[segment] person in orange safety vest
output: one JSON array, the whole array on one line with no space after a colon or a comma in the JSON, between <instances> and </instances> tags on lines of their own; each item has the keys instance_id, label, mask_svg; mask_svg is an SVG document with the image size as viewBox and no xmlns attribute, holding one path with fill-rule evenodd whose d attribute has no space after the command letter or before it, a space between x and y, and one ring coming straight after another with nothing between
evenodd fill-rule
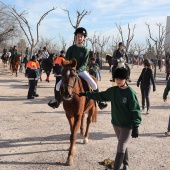
<instances>
[{"instance_id":1,"label":"person in orange safety vest","mask_svg":"<svg viewBox=\"0 0 170 170\"><path fill-rule=\"evenodd\" d=\"M62 65L62 61L65 60L65 52L66 51L62 50L60 51L60 55L54 60L53 65L53 71L54 75L56 78L56 80L54 88L55 99L59 97L58 96L56 89L56 84L60 81L62 76L61 75Z\"/></svg>"},{"instance_id":2,"label":"person in orange safety vest","mask_svg":"<svg viewBox=\"0 0 170 170\"><path fill-rule=\"evenodd\" d=\"M37 84L40 72L40 66L38 61L37 60L37 56L33 55L31 60L27 63L26 68L26 77L28 77L29 83L29 88L28 92L27 99L34 99L34 97L38 97L40 96L36 93L37 89Z\"/></svg>"}]
</instances>

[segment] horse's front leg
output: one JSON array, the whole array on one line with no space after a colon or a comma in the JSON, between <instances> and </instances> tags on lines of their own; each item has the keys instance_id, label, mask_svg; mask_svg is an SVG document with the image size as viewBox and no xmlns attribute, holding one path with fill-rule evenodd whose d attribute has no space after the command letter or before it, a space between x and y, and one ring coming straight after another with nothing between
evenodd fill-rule
<instances>
[{"instance_id":1,"label":"horse's front leg","mask_svg":"<svg viewBox=\"0 0 170 170\"><path fill-rule=\"evenodd\" d=\"M40 69L40 80L42 83L42 69Z\"/></svg>"},{"instance_id":2,"label":"horse's front leg","mask_svg":"<svg viewBox=\"0 0 170 170\"><path fill-rule=\"evenodd\" d=\"M17 70L16 68L16 78L18 76L17 73L18 68Z\"/></svg>"},{"instance_id":3,"label":"horse's front leg","mask_svg":"<svg viewBox=\"0 0 170 170\"><path fill-rule=\"evenodd\" d=\"M80 127L81 119L82 116L78 115L76 116L79 116L74 119L74 123L72 132L70 136L70 147L67 160L67 164L70 166L72 166L74 162L73 161L74 150L75 150L76 139L79 127Z\"/></svg>"},{"instance_id":4,"label":"horse's front leg","mask_svg":"<svg viewBox=\"0 0 170 170\"><path fill-rule=\"evenodd\" d=\"M84 137L83 143L86 144L88 143L89 133L89 128L92 121L92 117L95 111L95 106L94 106L89 110L87 120L86 131Z\"/></svg>"},{"instance_id":5,"label":"horse's front leg","mask_svg":"<svg viewBox=\"0 0 170 170\"><path fill-rule=\"evenodd\" d=\"M83 138L84 136L84 121L85 113L83 113L81 121L80 130L80 134Z\"/></svg>"}]
</instances>

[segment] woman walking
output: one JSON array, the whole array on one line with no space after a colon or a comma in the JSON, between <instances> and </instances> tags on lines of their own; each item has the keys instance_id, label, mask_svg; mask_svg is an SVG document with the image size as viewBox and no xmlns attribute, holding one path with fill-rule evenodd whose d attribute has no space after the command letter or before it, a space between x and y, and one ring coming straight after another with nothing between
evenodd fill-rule
<instances>
[{"instance_id":1,"label":"woman walking","mask_svg":"<svg viewBox=\"0 0 170 170\"><path fill-rule=\"evenodd\" d=\"M137 82L137 84L138 88L140 84L141 93L142 97L142 112L146 111L145 110L145 101L146 99L146 103L147 109L146 114L149 114L150 112L150 101L149 96L151 87L151 83L152 81L153 88L153 92L157 90L156 89L155 83L153 78L152 69L150 67L150 61L147 59L145 59L144 62L144 67L141 73Z\"/></svg>"}]
</instances>

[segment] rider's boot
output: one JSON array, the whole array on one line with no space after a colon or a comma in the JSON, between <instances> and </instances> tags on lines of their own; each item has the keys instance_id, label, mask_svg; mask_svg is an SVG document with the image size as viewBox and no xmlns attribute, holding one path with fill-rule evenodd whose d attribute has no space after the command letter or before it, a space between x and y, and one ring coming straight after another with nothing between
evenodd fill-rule
<instances>
[{"instance_id":1,"label":"rider's boot","mask_svg":"<svg viewBox=\"0 0 170 170\"><path fill-rule=\"evenodd\" d=\"M47 76L46 81L47 82L49 83L49 76Z\"/></svg>"},{"instance_id":2,"label":"rider's boot","mask_svg":"<svg viewBox=\"0 0 170 170\"><path fill-rule=\"evenodd\" d=\"M128 158L128 149L126 147L126 149L123 161L123 170L128 170L129 163Z\"/></svg>"},{"instance_id":3,"label":"rider's boot","mask_svg":"<svg viewBox=\"0 0 170 170\"><path fill-rule=\"evenodd\" d=\"M42 77L40 75L40 80L42 83Z\"/></svg>"},{"instance_id":4,"label":"rider's boot","mask_svg":"<svg viewBox=\"0 0 170 170\"><path fill-rule=\"evenodd\" d=\"M107 107L107 103L105 102L103 102L97 101L98 105L98 107L102 110ZM99 90L97 88L96 90L92 90L95 92L99 92Z\"/></svg>"},{"instance_id":5,"label":"rider's boot","mask_svg":"<svg viewBox=\"0 0 170 170\"><path fill-rule=\"evenodd\" d=\"M115 159L114 166L113 170L119 170L123 162L124 157L124 153L117 153Z\"/></svg>"},{"instance_id":6,"label":"rider's boot","mask_svg":"<svg viewBox=\"0 0 170 170\"><path fill-rule=\"evenodd\" d=\"M47 104L54 109L59 107L60 103L61 103L61 99L60 92L59 91L55 91L55 102L50 103L52 102L51 101Z\"/></svg>"}]
</instances>

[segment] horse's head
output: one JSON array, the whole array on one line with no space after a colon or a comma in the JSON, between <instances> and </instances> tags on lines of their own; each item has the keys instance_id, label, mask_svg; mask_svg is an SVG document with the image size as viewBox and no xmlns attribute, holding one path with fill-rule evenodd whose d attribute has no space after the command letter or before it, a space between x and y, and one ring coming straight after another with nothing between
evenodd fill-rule
<instances>
[{"instance_id":1,"label":"horse's head","mask_svg":"<svg viewBox=\"0 0 170 170\"><path fill-rule=\"evenodd\" d=\"M112 57L110 54L106 54L106 61L107 61L113 58Z\"/></svg>"},{"instance_id":2,"label":"horse's head","mask_svg":"<svg viewBox=\"0 0 170 170\"><path fill-rule=\"evenodd\" d=\"M15 62L17 62L21 61L22 57L22 55L21 54L17 54L14 59Z\"/></svg>"},{"instance_id":3,"label":"horse's head","mask_svg":"<svg viewBox=\"0 0 170 170\"><path fill-rule=\"evenodd\" d=\"M73 96L73 94L75 90L76 83L78 78L76 71L77 62L76 59L74 59L70 61L64 60L62 62L63 69L62 70L62 78L63 92L63 96L64 100L71 100Z\"/></svg>"}]
</instances>

